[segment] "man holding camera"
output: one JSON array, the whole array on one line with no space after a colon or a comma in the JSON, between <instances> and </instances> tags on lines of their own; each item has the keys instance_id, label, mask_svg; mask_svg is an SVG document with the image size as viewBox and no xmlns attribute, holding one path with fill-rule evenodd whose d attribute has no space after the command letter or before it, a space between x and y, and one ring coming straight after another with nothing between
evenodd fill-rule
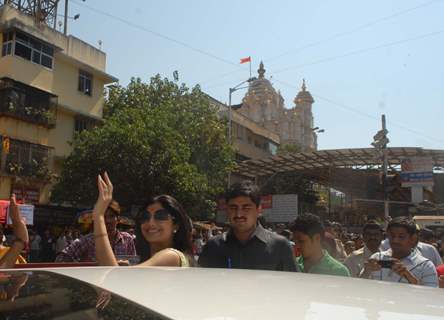
<instances>
[{"instance_id":1,"label":"man holding camera","mask_svg":"<svg viewBox=\"0 0 444 320\"><path fill-rule=\"evenodd\" d=\"M373 254L365 265L359 277L385 281L414 284L434 287L438 287L438 276L434 264L429 260L420 255L415 248L417 240L417 231L415 223L410 219L406 217L399 217L394 219L388 224L387 233L391 249Z\"/></svg>"}]
</instances>

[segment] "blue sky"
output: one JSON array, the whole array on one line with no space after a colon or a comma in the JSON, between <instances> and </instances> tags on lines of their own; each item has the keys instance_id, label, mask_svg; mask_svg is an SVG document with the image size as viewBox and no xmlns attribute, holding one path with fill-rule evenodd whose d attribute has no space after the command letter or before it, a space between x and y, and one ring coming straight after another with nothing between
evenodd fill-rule
<instances>
[{"instance_id":1,"label":"blue sky","mask_svg":"<svg viewBox=\"0 0 444 320\"><path fill-rule=\"evenodd\" d=\"M274 0L175 1L128 0L124 1L108 0L70 0L70 15L80 13L80 19L70 23L68 32L98 47L98 40L103 41L102 48L107 54L107 71L120 79L120 83L125 85L134 76L147 80L157 73L170 78L175 70L179 70L180 80L190 86L200 84L203 90L223 102L228 102L228 88L249 77L248 65L239 65L239 58L252 56L254 73L261 59L275 88L281 91L287 107L291 107L304 77L315 100L313 108L315 125L326 130L319 137L319 149L369 147L373 136L380 127L380 115L385 112L388 122L390 146L414 146L444 150L443 120L444 94L444 0L379 0L367 1L345 0L294 1ZM239 103L245 92L238 91L233 98L233 103Z\"/></svg>"}]
</instances>

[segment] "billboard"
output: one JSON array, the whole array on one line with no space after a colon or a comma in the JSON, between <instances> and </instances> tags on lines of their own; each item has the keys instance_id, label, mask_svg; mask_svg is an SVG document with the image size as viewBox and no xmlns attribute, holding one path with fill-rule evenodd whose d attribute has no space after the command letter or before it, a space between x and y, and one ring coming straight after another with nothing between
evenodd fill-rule
<instances>
[{"instance_id":1,"label":"billboard","mask_svg":"<svg viewBox=\"0 0 444 320\"><path fill-rule=\"evenodd\" d=\"M401 161L401 179L402 187L423 186L433 186L433 159L430 157L412 157L410 158L406 158Z\"/></svg>"},{"instance_id":2,"label":"billboard","mask_svg":"<svg viewBox=\"0 0 444 320\"><path fill-rule=\"evenodd\" d=\"M22 204L18 204L18 207L21 218L23 219L26 225L33 225L34 223L34 205ZM0 223L6 223L11 225L13 223L12 222L9 216L9 204L10 202L6 200L0 200Z\"/></svg>"},{"instance_id":3,"label":"billboard","mask_svg":"<svg viewBox=\"0 0 444 320\"><path fill-rule=\"evenodd\" d=\"M298 209L298 196L295 194L287 194L285 195L266 195L261 197L262 214L267 222L284 223L293 221L297 217ZM226 214L225 210L226 208L225 201L221 198L218 202L216 220L218 223L222 223L226 222Z\"/></svg>"}]
</instances>

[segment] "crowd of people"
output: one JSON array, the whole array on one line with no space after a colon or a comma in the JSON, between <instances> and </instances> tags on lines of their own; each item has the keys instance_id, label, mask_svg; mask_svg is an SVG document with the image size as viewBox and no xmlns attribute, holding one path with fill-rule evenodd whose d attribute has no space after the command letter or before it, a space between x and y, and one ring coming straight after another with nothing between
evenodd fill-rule
<instances>
[{"instance_id":1,"label":"crowd of people","mask_svg":"<svg viewBox=\"0 0 444 320\"><path fill-rule=\"evenodd\" d=\"M337 222L322 221L317 215L306 213L300 215L291 223L273 230L260 220L261 210L259 189L253 182L245 181L232 185L226 193L228 226L224 233L222 230L193 233L193 223L179 202L171 195L161 195L147 201L137 216L135 229L133 234L117 229L120 213L120 206L113 198L113 184L106 173L97 177L99 195L93 210L93 232L84 236L67 229L56 239L47 232L41 236L33 232L28 232L20 217L14 195L11 197L10 212L15 237L7 248L0 245L0 268L9 268L24 258L19 255L29 241L29 257L31 261L80 262L95 262L99 265L108 266L129 265L129 257L139 257L130 263L142 266L160 266L257 269L321 274L379 280L435 287L444 287L444 267L442 259L444 245L442 239L438 241L433 231L426 229L420 230L411 218L405 216L392 219L385 228L375 220L370 220L363 226L361 234L350 234Z\"/></svg>"}]
</instances>

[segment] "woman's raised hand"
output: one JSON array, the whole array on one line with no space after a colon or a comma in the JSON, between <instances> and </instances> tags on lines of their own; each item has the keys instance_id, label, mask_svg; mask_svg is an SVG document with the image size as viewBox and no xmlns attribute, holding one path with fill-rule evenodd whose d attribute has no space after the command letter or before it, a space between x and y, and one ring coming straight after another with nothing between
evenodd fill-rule
<instances>
[{"instance_id":1,"label":"woman's raised hand","mask_svg":"<svg viewBox=\"0 0 444 320\"><path fill-rule=\"evenodd\" d=\"M29 241L28 231L27 230L25 222L23 220L20 215L18 206L16 201L16 197L15 194L12 194L10 200L10 216L12 223L15 237L19 239L25 243Z\"/></svg>"},{"instance_id":2,"label":"woman's raised hand","mask_svg":"<svg viewBox=\"0 0 444 320\"><path fill-rule=\"evenodd\" d=\"M103 177L99 174L97 179L99 195L95 206L97 210L93 211L101 215L104 215L107 209L113 198L113 186L106 172L105 172L103 176Z\"/></svg>"}]
</instances>

